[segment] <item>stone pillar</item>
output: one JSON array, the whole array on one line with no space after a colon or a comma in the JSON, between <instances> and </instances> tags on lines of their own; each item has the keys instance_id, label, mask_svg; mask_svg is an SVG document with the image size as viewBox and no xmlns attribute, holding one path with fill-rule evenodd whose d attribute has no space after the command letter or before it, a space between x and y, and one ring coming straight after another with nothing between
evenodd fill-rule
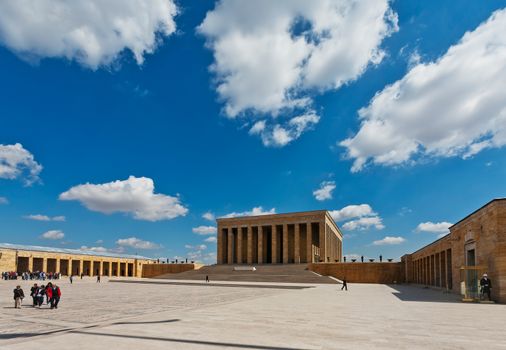
<instances>
[{"instance_id":1,"label":"stone pillar","mask_svg":"<svg viewBox=\"0 0 506 350\"><path fill-rule=\"evenodd\" d=\"M289 261L289 247L288 230L288 226L287 224L283 224L283 231L282 235L283 243L283 253L282 262L283 264L287 264Z\"/></svg>"},{"instance_id":2,"label":"stone pillar","mask_svg":"<svg viewBox=\"0 0 506 350\"><path fill-rule=\"evenodd\" d=\"M296 263L300 263L301 261L300 255L301 257L300 250L300 225L301 224L297 223L293 226L295 226L294 231L294 262Z\"/></svg>"},{"instance_id":3,"label":"stone pillar","mask_svg":"<svg viewBox=\"0 0 506 350\"><path fill-rule=\"evenodd\" d=\"M271 232L271 253L272 263L276 263L278 262L277 251L277 227L276 225L272 225Z\"/></svg>"},{"instance_id":4,"label":"stone pillar","mask_svg":"<svg viewBox=\"0 0 506 350\"><path fill-rule=\"evenodd\" d=\"M263 230L262 226L258 226L258 232L257 230L258 238L258 250L257 248L258 256L258 264L262 264L263 262L263 247L264 243Z\"/></svg>"},{"instance_id":5,"label":"stone pillar","mask_svg":"<svg viewBox=\"0 0 506 350\"><path fill-rule=\"evenodd\" d=\"M28 266L28 270L31 272L33 272L33 256L30 255L29 258Z\"/></svg>"},{"instance_id":6,"label":"stone pillar","mask_svg":"<svg viewBox=\"0 0 506 350\"><path fill-rule=\"evenodd\" d=\"M79 261L79 275L84 274L83 267L84 266L84 262L81 258Z\"/></svg>"},{"instance_id":7,"label":"stone pillar","mask_svg":"<svg viewBox=\"0 0 506 350\"><path fill-rule=\"evenodd\" d=\"M223 264L224 262L223 241L224 239L222 229L219 225L218 227L217 236L217 263L219 264Z\"/></svg>"},{"instance_id":8,"label":"stone pillar","mask_svg":"<svg viewBox=\"0 0 506 350\"><path fill-rule=\"evenodd\" d=\"M227 247L228 254L227 263L229 264L233 264L234 250L234 241L233 230L231 226L229 229L228 227L228 249Z\"/></svg>"},{"instance_id":9,"label":"stone pillar","mask_svg":"<svg viewBox=\"0 0 506 350\"><path fill-rule=\"evenodd\" d=\"M307 227L306 232L307 236L306 243L306 253L307 263L312 263L313 261L312 243L312 226L310 222L308 224L307 222Z\"/></svg>"},{"instance_id":10,"label":"stone pillar","mask_svg":"<svg viewBox=\"0 0 506 350\"><path fill-rule=\"evenodd\" d=\"M119 277L121 276L121 262L118 260L116 264L117 264L117 271L116 276Z\"/></svg>"},{"instance_id":11,"label":"stone pillar","mask_svg":"<svg viewBox=\"0 0 506 350\"><path fill-rule=\"evenodd\" d=\"M56 258L56 267L55 269L56 273L61 273L61 263L60 258Z\"/></svg>"},{"instance_id":12,"label":"stone pillar","mask_svg":"<svg viewBox=\"0 0 506 350\"><path fill-rule=\"evenodd\" d=\"M249 224L247 227L247 264L253 264L253 237L252 228Z\"/></svg>"},{"instance_id":13,"label":"stone pillar","mask_svg":"<svg viewBox=\"0 0 506 350\"><path fill-rule=\"evenodd\" d=\"M43 261L42 270L43 272L47 272L47 258L45 257L44 256Z\"/></svg>"},{"instance_id":14,"label":"stone pillar","mask_svg":"<svg viewBox=\"0 0 506 350\"><path fill-rule=\"evenodd\" d=\"M113 263L114 262L110 261L108 263L108 276L111 277L112 277Z\"/></svg>"},{"instance_id":15,"label":"stone pillar","mask_svg":"<svg viewBox=\"0 0 506 350\"><path fill-rule=\"evenodd\" d=\"M320 250L320 260L323 260L323 262L327 262L326 245L326 228L325 221L319 223L319 230Z\"/></svg>"},{"instance_id":16,"label":"stone pillar","mask_svg":"<svg viewBox=\"0 0 506 350\"><path fill-rule=\"evenodd\" d=\"M99 275L103 275L103 261L101 260L99 264ZM134 268L136 268L136 264L135 263Z\"/></svg>"},{"instance_id":17,"label":"stone pillar","mask_svg":"<svg viewBox=\"0 0 506 350\"><path fill-rule=\"evenodd\" d=\"M243 243L242 238L242 227L239 226L237 229L237 259L239 264L242 264L243 262L242 251L243 251L242 247Z\"/></svg>"}]
</instances>

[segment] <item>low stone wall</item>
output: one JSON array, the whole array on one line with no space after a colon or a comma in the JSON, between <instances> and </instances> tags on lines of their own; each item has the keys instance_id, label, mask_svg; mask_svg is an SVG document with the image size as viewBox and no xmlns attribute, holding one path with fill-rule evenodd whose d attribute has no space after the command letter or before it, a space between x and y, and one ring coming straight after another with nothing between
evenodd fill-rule
<instances>
[{"instance_id":1,"label":"low stone wall","mask_svg":"<svg viewBox=\"0 0 506 350\"><path fill-rule=\"evenodd\" d=\"M200 264L188 264L157 264L143 265L142 272L142 278L150 278L166 274L179 273L191 270L199 269L203 266Z\"/></svg>"},{"instance_id":2,"label":"low stone wall","mask_svg":"<svg viewBox=\"0 0 506 350\"><path fill-rule=\"evenodd\" d=\"M358 263L316 263L308 264L308 269L322 275L335 277L341 280L346 279L347 282L354 283L370 283L385 284L402 283L404 280L403 267L402 263L378 262L370 262Z\"/></svg>"}]
</instances>

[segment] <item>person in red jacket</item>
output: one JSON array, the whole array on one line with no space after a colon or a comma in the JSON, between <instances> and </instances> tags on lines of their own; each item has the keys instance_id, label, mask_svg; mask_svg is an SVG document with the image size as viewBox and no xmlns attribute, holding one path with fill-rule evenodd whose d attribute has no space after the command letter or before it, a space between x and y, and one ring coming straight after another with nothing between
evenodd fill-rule
<instances>
[{"instance_id":1,"label":"person in red jacket","mask_svg":"<svg viewBox=\"0 0 506 350\"><path fill-rule=\"evenodd\" d=\"M52 299L53 293L52 294L53 290L52 287L53 287L51 282L49 282L46 287L45 293L46 295L46 304L50 304Z\"/></svg>"},{"instance_id":2,"label":"person in red jacket","mask_svg":"<svg viewBox=\"0 0 506 350\"><path fill-rule=\"evenodd\" d=\"M61 291L59 287L56 285L55 284L52 288L52 294L51 305L51 309L55 308L56 309L58 308L58 304L60 300L61 295Z\"/></svg>"}]
</instances>

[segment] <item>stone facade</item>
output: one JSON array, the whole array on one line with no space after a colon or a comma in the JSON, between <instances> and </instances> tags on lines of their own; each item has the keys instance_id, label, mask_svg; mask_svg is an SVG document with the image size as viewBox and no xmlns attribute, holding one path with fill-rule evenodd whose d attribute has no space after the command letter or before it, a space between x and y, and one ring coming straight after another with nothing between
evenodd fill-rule
<instances>
[{"instance_id":1,"label":"stone facade","mask_svg":"<svg viewBox=\"0 0 506 350\"><path fill-rule=\"evenodd\" d=\"M180 273L188 271L200 269L204 265L200 264L191 263L169 264L162 264L158 263L156 264L143 265L142 273L142 277L147 278L151 278L162 275L167 274L173 274Z\"/></svg>"},{"instance_id":2,"label":"stone facade","mask_svg":"<svg viewBox=\"0 0 506 350\"><path fill-rule=\"evenodd\" d=\"M27 247L23 249L15 248L9 248L8 245L0 245L0 272L9 271L15 271L19 273L30 271L40 271L56 273L60 273L65 276L70 274L79 275L82 273L86 276L109 276L142 277L142 270L144 265L154 263L152 259L129 256L119 256L115 257L107 256L103 256L98 253L94 255L84 254L79 254L77 249L75 253L69 253L69 249L58 251L57 249L47 248L54 251L44 251L42 246L40 250Z\"/></svg>"},{"instance_id":3,"label":"stone facade","mask_svg":"<svg viewBox=\"0 0 506 350\"><path fill-rule=\"evenodd\" d=\"M339 262L342 258L342 234L330 215L326 210L293 213L265 215L231 218L221 218L217 220L218 231L217 252L217 264L278 264L328 262Z\"/></svg>"},{"instance_id":4,"label":"stone facade","mask_svg":"<svg viewBox=\"0 0 506 350\"><path fill-rule=\"evenodd\" d=\"M487 272L492 281L492 297L495 301L506 302L506 199L495 199L469 215L452 226L449 234L411 254L402 257L407 282L415 283L447 289L461 294L463 278L463 267L474 266L482 271Z\"/></svg>"},{"instance_id":5,"label":"stone facade","mask_svg":"<svg viewBox=\"0 0 506 350\"><path fill-rule=\"evenodd\" d=\"M349 283L366 283L389 284L394 284L404 282L404 276L403 265L399 262L349 262L345 263L314 263L308 265L308 269L321 275L334 277L341 280L345 280Z\"/></svg>"}]
</instances>

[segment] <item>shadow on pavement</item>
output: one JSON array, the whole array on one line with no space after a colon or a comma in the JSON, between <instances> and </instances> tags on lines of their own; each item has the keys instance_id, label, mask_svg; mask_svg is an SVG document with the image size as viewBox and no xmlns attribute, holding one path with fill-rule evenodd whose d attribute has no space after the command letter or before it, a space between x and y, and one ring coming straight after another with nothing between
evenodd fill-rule
<instances>
[{"instance_id":1,"label":"shadow on pavement","mask_svg":"<svg viewBox=\"0 0 506 350\"><path fill-rule=\"evenodd\" d=\"M388 286L395 290L392 294L402 301L432 302L461 303L461 298L459 295L444 291L445 290L439 290L431 289L426 287L409 285L390 285Z\"/></svg>"},{"instance_id":2,"label":"shadow on pavement","mask_svg":"<svg viewBox=\"0 0 506 350\"><path fill-rule=\"evenodd\" d=\"M115 337L146 340L162 341L180 343L194 344L214 346L225 347L230 347L250 349L262 349L285 350L306 350L302 348L281 347L247 344L231 343L221 342L217 342L198 340L181 339L173 338L156 337L148 336L141 336L129 335L115 334L94 332L78 331L72 331L69 333L76 333L86 335L100 336Z\"/></svg>"}]
</instances>

